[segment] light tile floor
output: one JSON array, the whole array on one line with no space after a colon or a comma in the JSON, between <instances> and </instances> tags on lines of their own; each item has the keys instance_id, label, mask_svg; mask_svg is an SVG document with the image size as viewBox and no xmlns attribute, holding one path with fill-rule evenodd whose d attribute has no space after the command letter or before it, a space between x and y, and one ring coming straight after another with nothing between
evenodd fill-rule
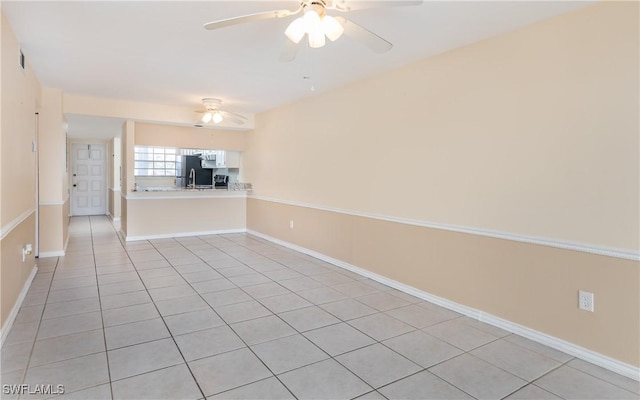
<instances>
[{"instance_id":1,"label":"light tile floor","mask_svg":"<svg viewBox=\"0 0 640 400\"><path fill-rule=\"evenodd\" d=\"M308 256L244 234L179 238L122 243L106 217L76 217L71 220L67 256L39 260L39 270L1 352L2 384L28 384L33 392L39 384L63 384L65 395L14 395L4 392L1 398L150 399L471 399L639 399L639 383L557 351L426 302Z\"/></svg>"}]
</instances>

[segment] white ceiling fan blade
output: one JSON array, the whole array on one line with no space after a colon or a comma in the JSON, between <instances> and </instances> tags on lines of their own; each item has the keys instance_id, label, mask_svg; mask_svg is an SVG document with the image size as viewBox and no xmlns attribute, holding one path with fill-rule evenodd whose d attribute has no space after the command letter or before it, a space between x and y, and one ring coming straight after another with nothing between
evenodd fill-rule
<instances>
[{"instance_id":1,"label":"white ceiling fan blade","mask_svg":"<svg viewBox=\"0 0 640 400\"><path fill-rule=\"evenodd\" d=\"M212 30L226 27L238 24L260 20L266 19L281 18L289 16L298 13L300 9L295 11L285 10L277 10L246 15L217 21L213 21L205 24L204 28L208 30Z\"/></svg>"},{"instance_id":2,"label":"white ceiling fan blade","mask_svg":"<svg viewBox=\"0 0 640 400\"><path fill-rule=\"evenodd\" d=\"M339 23L343 24L344 30L344 34L360 42L371 49L373 51L377 53L384 53L390 50L393 46L391 43L365 28L353 22L342 17L336 17Z\"/></svg>"},{"instance_id":3,"label":"white ceiling fan blade","mask_svg":"<svg viewBox=\"0 0 640 400\"><path fill-rule=\"evenodd\" d=\"M220 111L220 112L224 118L228 119L235 123L239 125L243 125L246 122L247 118L245 116L227 111Z\"/></svg>"},{"instance_id":4,"label":"white ceiling fan blade","mask_svg":"<svg viewBox=\"0 0 640 400\"><path fill-rule=\"evenodd\" d=\"M396 0L398 1L390 0L385 1L383 0L378 1L376 0L334 0L330 8L345 12L364 9L382 7L409 6L417 6L423 4L423 0Z\"/></svg>"},{"instance_id":5,"label":"white ceiling fan blade","mask_svg":"<svg viewBox=\"0 0 640 400\"><path fill-rule=\"evenodd\" d=\"M287 39L284 47L279 57L279 62L289 62L293 61L296 57L299 50L303 42L302 39L300 42L296 43L288 39Z\"/></svg>"}]
</instances>

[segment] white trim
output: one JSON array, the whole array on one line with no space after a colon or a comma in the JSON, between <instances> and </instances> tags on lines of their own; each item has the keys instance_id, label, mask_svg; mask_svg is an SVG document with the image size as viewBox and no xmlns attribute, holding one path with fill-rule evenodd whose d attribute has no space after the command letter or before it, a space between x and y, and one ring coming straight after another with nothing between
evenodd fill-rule
<instances>
[{"instance_id":1,"label":"white trim","mask_svg":"<svg viewBox=\"0 0 640 400\"><path fill-rule=\"evenodd\" d=\"M121 190L121 188L119 187L115 188L110 188L108 189L115 193L118 192L122 191Z\"/></svg>"},{"instance_id":2,"label":"white trim","mask_svg":"<svg viewBox=\"0 0 640 400\"><path fill-rule=\"evenodd\" d=\"M108 211L106 215L108 216L112 223L120 222L121 218L120 217L114 218L114 216L109 212Z\"/></svg>"},{"instance_id":3,"label":"white trim","mask_svg":"<svg viewBox=\"0 0 640 400\"><path fill-rule=\"evenodd\" d=\"M61 257L65 256L65 251L63 250L59 251L45 252L40 252L39 254L39 258L57 257Z\"/></svg>"},{"instance_id":4,"label":"white trim","mask_svg":"<svg viewBox=\"0 0 640 400\"><path fill-rule=\"evenodd\" d=\"M36 211L35 207L26 211L13 220L9 222L6 226L3 226L0 232L0 240L3 240L9 233L23 222L28 218Z\"/></svg>"},{"instance_id":5,"label":"white trim","mask_svg":"<svg viewBox=\"0 0 640 400\"><path fill-rule=\"evenodd\" d=\"M55 201L39 202L39 205L42 206L59 206L63 205L67 203L69 199L69 196L66 196L68 197L64 200L60 201Z\"/></svg>"},{"instance_id":6,"label":"white trim","mask_svg":"<svg viewBox=\"0 0 640 400\"><path fill-rule=\"evenodd\" d=\"M179 237L197 236L214 235L223 234L246 233L247 229L241 228L239 229L232 229L222 230L208 231L192 232L174 233L154 235L130 236L126 236L121 230L121 232L124 237L126 242L133 241L146 240L161 239Z\"/></svg>"},{"instance_id":7,"label":"white trim","mask_svg":"<svg viewBox=\"0 0 640 400\"><path fill-rule=\"evenodd\" d=\"M497 327L566 353L635 380L640 380L640 368L631 365L566 341L492 315L477 309L456 303L441 297L436 296L418 289L337 259L330 257L318 252L251 230L247 230L248 233L282 246L292 249L319 259L391 287L411 295Z\"/></svg>"},{"instance_id":8,"label":"white trim","mask_svg":"<svg viewBox=\"0 0 640 400\"><path fill-rule=\"evenodd\" d=\"M39 206L59 206L64 205L65 202L55 201L51 201L49 202L39 202Z\"/></svg>"},{"instance_id":9,"label":"white trim","mask_svg":"<svg viewBox=\"0 0 640 400\"><path fill-rule=\"evenodd\" d=\"M488 230L470 227L459 226L419 220L380 215L315 205L275 199L250 195L248 197L254 199L276 203L320 210L392 222L449 231L514 241L563 249L577 251L635 261L640 261L640 252L614 248L597 246L546 238L522 235L511 233Z\"/></svg>"},{"instance_id":10,"label":"white trim","mask_svg":"<svg viewBox=\"0 0 640 400\"><path fill-rule=\"evenodd\" d=\"M234 194L234 195L208 194L196 195L187 194L189 195L179 195L171 196L163 195L135 196L124 196L126 200L171 200L194 199L209 199L213 198L218 199L245 198L247 198L246 194L238 195Z\"/></svg>"},{"instance_id":11,"label":"white trim","mask_svg":"<svg viewBox=\"0 0 640 400\"><path fill-rule=\"evenodd\" d=\"M62 257L66 255L66 249L68 245L70 237L70 236L67 231L67 235L63 248L64 249L59 251L45 252L41 252L38 254L38 258L57 257Z\"/></svg>"},{"instance_id":12,"label":"white trim","mask_svg":"<svg viewBox=\"0 0 640 400\"><path fill-rule=\"evenodd\" d=\"M33 280L38 270L37 265L34 266L21 291L6 321L5 326L1 329L0 338L0 346L3 345L10 331L19 311L26 296Z\"/></svg>"}]
</instances>

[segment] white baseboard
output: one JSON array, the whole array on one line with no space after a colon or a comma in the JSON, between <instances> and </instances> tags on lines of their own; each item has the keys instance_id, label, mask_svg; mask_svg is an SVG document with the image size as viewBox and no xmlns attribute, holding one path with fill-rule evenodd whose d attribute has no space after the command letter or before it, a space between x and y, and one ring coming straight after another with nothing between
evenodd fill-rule
<instances>
[{"instance_id":1,"label":"white baseboard","mask_svg":"<svg viewBox=\"0 0 640 400\"><path fill-rule=\"evenodd\" d=\"M577 345L487 313L431 294L356 266L309 249L251 230L247 230L248 233L277 244L314 257L391 287L416 297L497 327L584 360L634 380L640 380L640 368L620 361Z\"/></svg>"},{"instance_id":2,"label":"white baseboard","mask_svg":"<svg viewBox=\"0 0 640 400\"><path fill-rule=\"evenodd\" d=\"M113 223L115 223L120 222L121 218L119 217L114 217L111 213L107 212L107 215L112 222Z\"/></svg>"},{"instance_id":3,"label":"white baseboard","mask_svg":"<svg viewBox=\"0 0 640 400\"><path fill-rule=\"evenodd\" d=\"M2 327L0 335L0 346L3 345L10 331L19 311L22 304L27 294L33 280L38 270L37 265L34 266L21 291L8 317L4 327Z\"/></svg>"},{"instance_id":4,"label":"white baseboard","mask_svg":"<svg viewBox=\"0 0 640 400\"><path fill-rule=\"evenodd\" d=\"M68 245L70 237L70 236L67 232L67 236L63 247L63 250L59 251L47 252L39 252L38 254L38 258L59 257L64 257L66 253L66 249Z\"/></svg>"},{"instance_id":5,"label":"white baseboard","mask_svg":"<svg viewBox=\"0 0 640 400\"><path fill-rule=\"evenodd\" d=\"M243 228L238 229L217 230L213 231L189 232L152 235L132 236L127 236L121 231L123 236L127 242L132 241L147 240L160 239L180 237L212 235L225 234L244 233L248 231Z\"/></svg>"}]
</instances>

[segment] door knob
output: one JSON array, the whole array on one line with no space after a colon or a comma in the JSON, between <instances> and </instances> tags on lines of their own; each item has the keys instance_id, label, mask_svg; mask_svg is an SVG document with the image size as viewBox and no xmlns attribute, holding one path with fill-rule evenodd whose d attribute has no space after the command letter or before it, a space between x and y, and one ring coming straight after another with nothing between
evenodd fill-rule
<instances>
[{"instance_id":1,"label":"door knob","mask_svg":"<svg viewBox=\"0 0 640 400\"><path fill-rule=\"evenodd\" d=\"M77 187L77 184L73 184L73 187Z\"/></svg>"}]
</instances>

